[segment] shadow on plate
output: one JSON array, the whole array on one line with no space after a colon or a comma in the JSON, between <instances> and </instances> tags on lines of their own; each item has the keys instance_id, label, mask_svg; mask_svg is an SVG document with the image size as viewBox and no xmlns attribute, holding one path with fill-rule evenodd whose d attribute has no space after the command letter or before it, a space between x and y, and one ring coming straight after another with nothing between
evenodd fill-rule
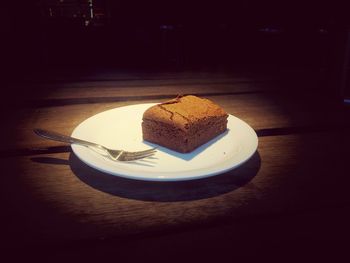
<instances>
[{"instance_id":1,"label":"shadow on plate","mask_svg":"<svg viewBox=\"0 0 350 263\"><path fill-rule=\"evenodd\" d=\"M170 202L195 200L213 197L233 191L249 182L259 171L261 163L261 159L259 153L255 151L255 154L246 162L237 168L222 174L206 178L186 181L164 182L143 181L124 178L107 174L94 169L90 167L81 161L72 153L70 154L69 161L71 169L74 173L81 181L98 190L120 197L146 201Z\"/></svg>"},{"instance_id":2,"label":"shadow on plate","mask_svg":"<svg viewBox=\"0 0 350 263\"><path fill-rule=\"evenodd\" d=\"M227 135L229 131L229 129L228 128L225 132L217 136L208 142L202 145L193 151L189 153L181 153L171 150L168 148L160 146L156 144L145 141L143 141L143 143L151 147L157 147L157 150L173 156L174 157L182 159L188 161L192 159L196 156L202 152L210 146L218 141Z\"/></svg>"}]
</instances>

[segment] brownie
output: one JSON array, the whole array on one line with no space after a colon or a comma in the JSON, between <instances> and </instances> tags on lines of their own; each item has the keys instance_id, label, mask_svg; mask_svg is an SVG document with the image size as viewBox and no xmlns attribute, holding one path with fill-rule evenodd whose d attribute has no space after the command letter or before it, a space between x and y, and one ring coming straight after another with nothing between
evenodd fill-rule
<instances>
[{"instance_id":1,"label":"brownie","mask_svg":"<svg viewBox=\"0 0 350 263\"><path fill-rule=\"evenodd\" d=\"M150 142L166 147L181 153L186 153L190 152L209 141L220 134L226 131L228 114L219 106L207 99L198 97L191 95L179 96L176 98L156 105L149 108L144 112L142 125L143 139Z\"/></svg>"}]
</instances>

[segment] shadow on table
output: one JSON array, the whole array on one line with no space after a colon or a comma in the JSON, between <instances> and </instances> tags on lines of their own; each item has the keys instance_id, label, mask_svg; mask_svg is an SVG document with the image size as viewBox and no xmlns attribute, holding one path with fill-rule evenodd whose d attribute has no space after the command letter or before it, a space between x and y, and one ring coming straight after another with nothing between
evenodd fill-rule
<instances>
[{"instance_id":1,"label":"shadow on table","mask_svg":"<svg viewBox=\"0 0 350 263\"><path fill-rule=\"evenodd\" d=\"M133 199L148 201L158 201L162 202L181 201L187 201L208 198L230 192L248 183L259 171L261 163L260 155L257 151L249 160L239 167L226 173L207 178L187 181L167 182L158 182L135 180L120 177L107 174L94 169L88 166L81 161L72 153L70 154L69 161L72 170L77 177L83 182L98 190L117 196Z\"/></svg>"},{"instance_id":2,"label":"shadow on table","mask_svg":"<svg viewBox=\"0 0 350 263\"><path fill-rule=\"evenodd\" d=\"M32 157L31 159L33 162L49 164L60 165L69 165L69 160L62 159L50 157Z\"/></svg>"}]
</instances>

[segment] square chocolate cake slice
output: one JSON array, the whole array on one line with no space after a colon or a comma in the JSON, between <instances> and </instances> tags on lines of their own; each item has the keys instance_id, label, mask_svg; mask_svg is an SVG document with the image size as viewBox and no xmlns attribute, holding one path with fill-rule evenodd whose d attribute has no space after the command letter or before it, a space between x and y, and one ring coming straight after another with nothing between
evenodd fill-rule
<instances>
[{"instance_id":1,"label":"square chocolate cake slice","mask_svg":"<svg viewBox=\"0 0 350 263\"><path fill-rule=\"evenodd\" d=\"M144 140L163 146L181 153L186 153L190 152L209 141L220 134L226 131L228 114L219 106L207 99L198 97L191 95L186 96L179 96L176 98L153 106L146 110L143 115L142 130Z\"/></svg>"}]
</instances>

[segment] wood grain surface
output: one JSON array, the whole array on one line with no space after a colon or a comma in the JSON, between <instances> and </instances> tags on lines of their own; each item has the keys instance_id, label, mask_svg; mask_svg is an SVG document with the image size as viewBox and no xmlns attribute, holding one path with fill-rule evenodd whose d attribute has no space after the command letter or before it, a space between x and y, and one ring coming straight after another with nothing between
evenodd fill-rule
<instances>
[{"instance_id":1,"label":"wood grain surface","mask_svg":"<svg viewBox=\"0 0 350 263\"><path fill-rule=\"evenodd\" d=\"M129 251L132 246L143 252L159 246L167 252L172 244L184 249L195 241L194 251L200 250L201 246L209 248L208 241L217 248L229 242L247 244L251 239L261 242L302 240L305 244L310 241L349 240L350 229L348 225L350 203L348 167L350 153L349 124L349 109L320 93L308 92L285 92L269 86L267 82L251 81L226 76L218 78L198 77L190 79L173 80L141 79L136 80L83 81L42 84L47 87L41 96L29 96L19 108L12 112L11 130L1 131L13 137L3 143L0 153L0 163L3 168L1 188L2 221L3 231L9 247L38 247L53 252L56 247L68 253L79 253L73 247L95 247L97 253L115 250L113 243L121 247L119 252ZM259 148L250 160L238 168L223 174L205 179L175 183L148 182L126 179L96 171L80 161L67 145L42 139L33 134L32 129L39 127L70 134L78 124L89 117L106 110L127 105L164 101L180 93L193 94L207 97L220 105L228 112L244 120L255 129L259 137Z\"/></svg>"}]
</instances>

